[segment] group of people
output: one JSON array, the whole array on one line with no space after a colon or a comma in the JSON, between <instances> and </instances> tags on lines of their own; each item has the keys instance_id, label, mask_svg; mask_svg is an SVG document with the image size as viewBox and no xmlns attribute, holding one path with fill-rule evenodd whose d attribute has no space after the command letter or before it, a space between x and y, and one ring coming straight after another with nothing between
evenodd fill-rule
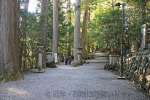
<instances>
[{"instance_id":1,"label":"group of people","mask_svg":"<svg viewBox=\"0 0 150 100\"><path fill-rule=\"evenodd\" d=\"M62 58L62 62L66 64L66 65L70 65L73 59L73 56L63 56Z\"/></svg>"}]
</instances>

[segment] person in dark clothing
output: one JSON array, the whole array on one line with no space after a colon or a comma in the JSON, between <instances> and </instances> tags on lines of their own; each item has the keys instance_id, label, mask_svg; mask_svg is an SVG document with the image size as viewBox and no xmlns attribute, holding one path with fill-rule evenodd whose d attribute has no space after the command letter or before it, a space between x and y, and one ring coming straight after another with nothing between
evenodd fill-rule
<instances>
[{"instance_id":1,"label":"person in dark clothing","mask_svg":"<svg viewBox=\"0 0 150 100\"><path fill-rule=\"evenodd\" d=\"M68 56L66 56L65 59L65 64L68 65Z\"/></svg>"},{"instance_id":2,"label":"person in dark clothing","mask_svg":"<svg viewBox=\"0 0 150 100\"><path fill-rule=\"evenodd\" d=\"M65 59L64 60L64 55L62 58L62 63L63 63Z\"/></svg>"},{"instance_id":3,"label":"person in dark clothing","mask_svg":"<svg viewBox=\"0 0 150 100\"><path fill-rule=\"evenodd\" d=\"M72 54L71 58L73 62L74 59L74 56Z\"/></svg>"},{"instance_id":4,"label":"person in dark clothing","mask_svg":"<svg viewBox=\"0 0 150 100\"><path fill-rule=\"evenodd\" d=\"M69 55L68 60L69 65L70 65L72 61L72 57L70 56Z\"/></svg>"}]
</instances>

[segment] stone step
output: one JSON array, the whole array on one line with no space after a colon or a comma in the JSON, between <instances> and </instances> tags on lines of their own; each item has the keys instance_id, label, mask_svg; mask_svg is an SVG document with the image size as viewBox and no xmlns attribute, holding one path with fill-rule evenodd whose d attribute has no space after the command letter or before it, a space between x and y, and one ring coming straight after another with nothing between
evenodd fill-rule
<instances>
[{"instance_id":1,"label":"stone step","mask_svg":"<svg viewBox=\"0 0 150 100\"><path fill-rule=\"evenodd\" d=\"M105 57L94 57L94 59L99 60L107 60L109 58Z\"/></svg>"},{"instance_id":2,"label":"stone step","mask_svg":"<svg viewBox=\"0 0 150 100\"><path fill-rule=\"evenodd\" d=\"M92 59L90 60L86 60L87 63L109 63L109 61L107 60L102 60L96 59Z\"/></svg>"}]
</instances>

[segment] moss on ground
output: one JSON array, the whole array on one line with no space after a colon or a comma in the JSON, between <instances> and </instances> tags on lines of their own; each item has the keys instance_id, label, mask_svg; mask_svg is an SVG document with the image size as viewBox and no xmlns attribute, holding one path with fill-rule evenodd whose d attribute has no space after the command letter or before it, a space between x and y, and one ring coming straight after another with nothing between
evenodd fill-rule
<instances>
[{"instance_id":1,"label":"moss on ground","mask_svg":"<svg viewBox=\"0 0 150 100\"><path fill-rule=\"evenodd\" d=\"M0 82L5 82L18 80L22 80L23 79L23 75L19 72L18 73L6 74L1 75L0 78Z\"/></svg>"}]
</instances>

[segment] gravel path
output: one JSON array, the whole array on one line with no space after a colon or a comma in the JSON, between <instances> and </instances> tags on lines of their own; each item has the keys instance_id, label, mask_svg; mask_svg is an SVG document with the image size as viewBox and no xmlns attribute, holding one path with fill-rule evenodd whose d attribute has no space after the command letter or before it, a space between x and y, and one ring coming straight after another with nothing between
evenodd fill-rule
<instances>
[{"instance_id":1,"label":"gravel path","mask_svg":"<svg viewBox=\"0 0 150 100\"><path fill-rule=\"evenodd\" d=\"M103 69L104 64L96 64L93 63L89 64L85 64L82 66L76 67L72 67L69 65L58 65L58 68L51 68L43 69L46 71L43 73L34 73L30 71L31 72L24 73L24 80L21 80L4 83L0 83L0 100L150 100L150 97L146 96L143 92L130 82L126 80L118 80L114 74L108 71L104 70Z\"/></svg>"}]
</instances>

